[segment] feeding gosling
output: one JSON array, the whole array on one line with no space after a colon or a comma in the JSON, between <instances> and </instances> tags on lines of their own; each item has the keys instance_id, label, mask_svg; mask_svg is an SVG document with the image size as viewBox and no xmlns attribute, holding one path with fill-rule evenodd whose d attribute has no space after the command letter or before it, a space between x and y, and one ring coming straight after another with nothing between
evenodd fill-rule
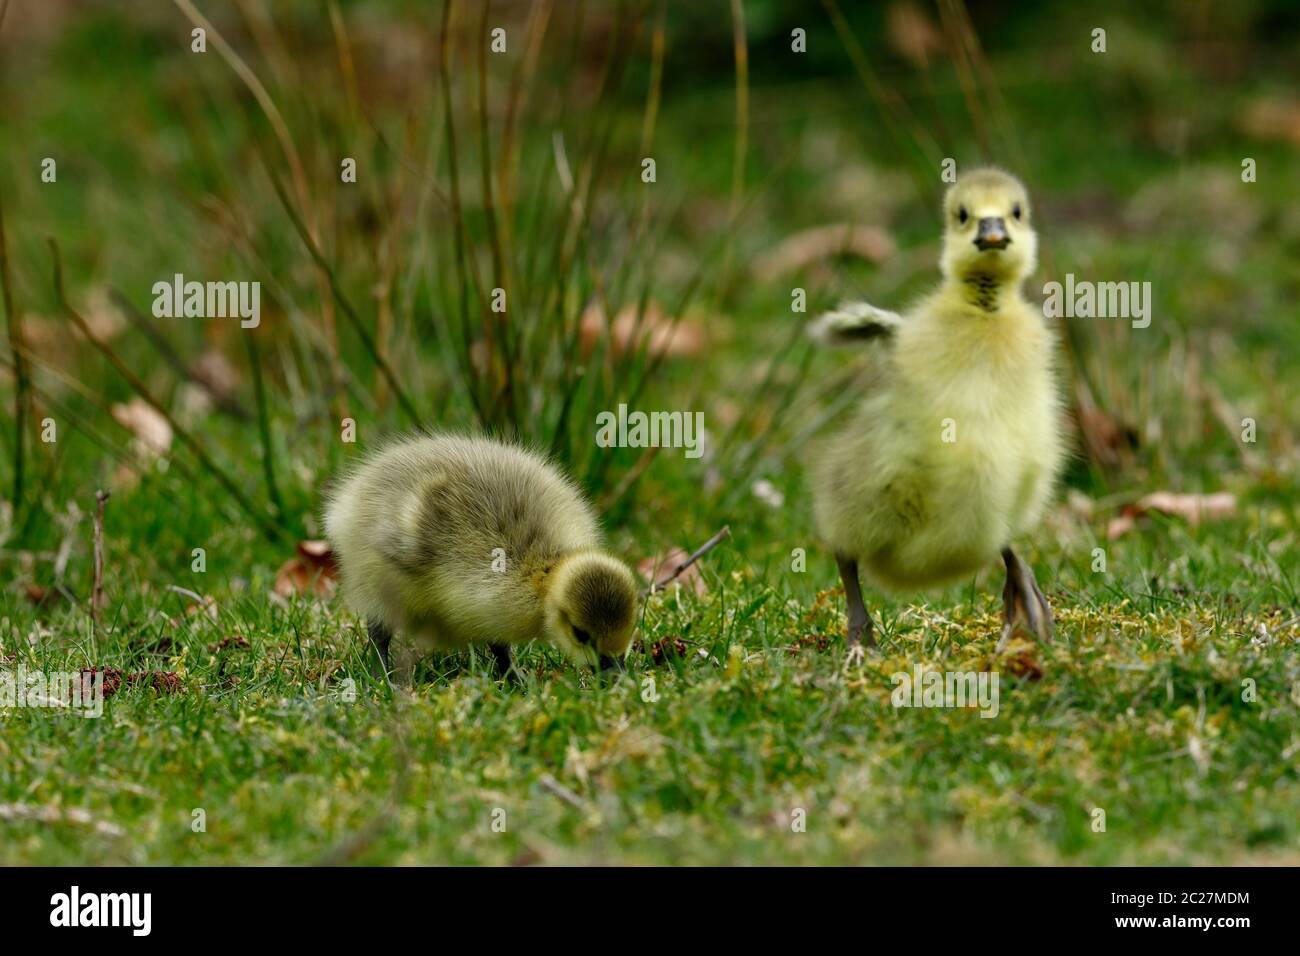
<instances>
[{"instance_id":1,"label":"feeding gosling","mask_svg":"<svg viewBox=\"0 0 1300 956\"><path fill-rule=\"evenodd\" d=\"M521 448L487 439L443 434L411 438L389 445L364 462L329 496L324 522L339 562L344 599L367 620L369 636L388 671L390 642L397 632L421 650L457 650L471 644L487 644L499 675L517 679L511 670L511 646L540 637L553 644L572 661L606 670L619 667L631 641L638 601L634 576L623 563L600 551L597 521L575 485L541 458ZM397 670L398 679L409 684L416 661L410 656Z\"/></svg>"},{"instance_id":2,"label":"feeding gosling","mask_svg":"<svg viewBox=\"0 0 1300 956\"><path fill-rule=\"evenodd\" d=\"M1036 265L1036 243L1026 191L1019 181L1001 170L981 169L962 177L945 195L941 286L903 317L859 302L821 316L812 327L814 337L827 342L871 341L877 353L877 379L849 425L825 444L812 469L814 517L821 537L834 551L846 593L849 645L875 642L859 585L859 562L877 583L895 590L930 587L973 574L1000 553L1006 568L1001 648L1017 627L1048 641L1052 639L1053 615L1030 569L1011 549L1011 541L1034 528L1047 504L1066 457L1054 358L1055 340L1039 310L1022 298L1020 286Z\"/></svg>"}]
</instances>

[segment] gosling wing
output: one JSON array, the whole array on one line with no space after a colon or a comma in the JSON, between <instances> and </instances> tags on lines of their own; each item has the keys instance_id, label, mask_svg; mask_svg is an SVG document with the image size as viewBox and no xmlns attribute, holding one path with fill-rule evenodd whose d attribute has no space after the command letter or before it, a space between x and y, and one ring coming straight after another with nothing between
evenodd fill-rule
<instances>
[{"instance_id":1,"label":"gosling wing","mask_svg":"<svg viewBox=\"0 0 1300 956\"><path fill-rule=\"evenodd\" d=\"M864 302L842 303L837 309L824 313L810 324L808 334L813 340L825 345L843 345L872 340L891 339L903 320L898 313L881 309Z\"/></svg>"}]
</instances>

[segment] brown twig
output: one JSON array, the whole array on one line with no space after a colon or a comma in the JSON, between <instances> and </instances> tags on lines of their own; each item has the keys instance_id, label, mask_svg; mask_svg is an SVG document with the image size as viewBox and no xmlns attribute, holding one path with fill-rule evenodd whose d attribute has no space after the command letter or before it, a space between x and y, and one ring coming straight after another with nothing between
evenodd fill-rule
<instances>
[{"instance_id":1,"label":"brown twig","mask_svg":"<svg viewBox=\"0 0 1300 956\"><path fill-rule=\"evenodd\" d=\"M317 242L321 232L311 199L306 171L287 124L264 85L218 30L195 8L191 0L174 0L175 4L195 26L203 28L212 41L218 53L253 96L272 129L289 166L290 176L301 207L303 220L313 242ZM338 343L330 297L325 294L329 289L326 276L318 270L317 279L321 300L320 304L331 362L331 374L336 377L340 364Z\"/></svg>"},{"instance_id":2,"label":"brown twig","mask_svg":"<svg viewBox=\"0 0 1300 956\"><path fill-rule=\"evenodd\" d=\"M871 66L861 45L855 37L836 0L822 0L833 26L855 69L877 106L888 131L902 154L910 149L920 162L909 164L909 171L917 183L919 195L937 196L934 178L925 172L936 167L942 154L937 144L911 114L906 104L896 92L882 82Z\"/></svg>"},{"instance_id":3,"label":"brown twig","mask_svg":"<svg viewBox=\"0 0 1300 956\"><path fill-rule=\"evenodd\" d=\"M459 300L463 358L469 394L483 426L493 425L495 396L492 392L491 377L494 351L490 320L484 321L487 384L489 394L483 395L481 376L476 371L471 355L473 340L471 327L470 278L478 303L484 303L484 284L479 273L477 259L469 248L469 239L465 226L461 192L456 127L451 92L449 40L453 0L446 0L442 11L438 64L448 154L449 192L452 219L451 228L456 267L455 277L460 289Z\"/></svg>"},{"instance_id":4,"label":"brown twig","mask_svg":"<svg viewBox=\"0 0 1300 956\"><path fill-rule=\"evenodd\" d=\"M374 337L369 331L339 285L335 271L313 239L307 225L293 205L264 153L263 156L267 172L273 187L286 213L313 261L325 274L329 291L361 340L363 345L386 379L398 403L415 428L419 429L423 427L419 414L392 368L379 349Z\"/></svg>"},{"instance_id":5,"label":"brown twig","mask_svg":"<svg viewBox=\"0 0 1300 956\"><path fill-rule=\"evenodd\" d=\"M503 245L493 189L491 146L488 112L488 80L487 55L491 0L482 0L478 64L478 107L480 146L479 152L482 189L482 205L493 271L493 286L513 291L513 285L507 278ZM486 357L492 404L491 415L496 419L498 402L503 408L508 417L513 405L514 377L509 340L511 329L509 314L498 316L489 308L484 311L483 325L485 333ZM500 345L494 354L493 342L500 338Z\"/></svg>"},{"instance_id":6,"label":"brown twig","mask_svg":"<svg viewBox=\"0 0 1300 956\"><path fill-rule=\"evenodd\" d=\"M244 338L254 385L255 400L257 411L258 432L261 445L263 471L268 496L278 515L283 516L287 513L280 495L275 475L274 454L270 428L270 419L267 407L266 389L264 384L260 356L255 339L251 330Z\"/></svg>"},{"instance_id":7,"label":"brown twig","mask_svg":"<svg viewBox=\"0 0 1300 956\"><path fill-rule=\"evenodd\" d=\"M61 257L57 243L52 237L49 241L53 261L54 285L57 299L61 308L77 328L84 338L106 356L117 371L147 403L166 419L176 435L198 459L201 465L212 474L243 511L256 521L266 536L274 542L282 539L285 529L282 524L271 520L245 495L238 485L216 462L193 436L152 393L145 384L125 363L112 348L92 333L85 320L68 302L63 284Z\"/></svg>"},{"instance_id":8,"label":"brown twig","mask_svg":"<svg viewBox=\"0 0 1300 956\"><path fill-rule=\"evenodd\" d=\"M729 217L734 218L741 205L744 188L746 155L748 147L749 115L749 59L743 0L731 0L730 6L733 31L733 55L735 67L735 129L732 179L729 209ZM733 232L727 231L728 240L719 272L716 292L715 307L719 306L728 286L728 277L731 268Z\"/></svg>"},{"instance_id":9,"label":"brown twig","mask_svg":"<svg viewBox=\"0 0 1300 956\"><path fill-rule=\"evenodd\" d=\"M6 319L9 343L13 353L15 378L14 409L15 434L14 441L12 502L15 521L21 510L24 492L25 472L26 419L30 400L30 374L24 354L21 318L16 310L12 293L12 283L7 252L3 212L3 208L0 204L0 299L3 303ZM7 7L7 1L0 9L0 21Z\"/></svg>"},{"instance_id":10,"label":"brown twig","mask_svg":"<svg viewBox=\"0 0 1300 956\"><path fill-rule=\"evenodd\" d=\"M105 604L105 594L103 584L104 556L104 532L103 528L105 504L112 493L101 489L96 491L96 513L94 521L94 575L91 605L92 617L97 624L99 620L99 615Z\"/></svg>"},{"instance_id":11,"label":"brown twig","mask_svg":"<svg viewBox=\"0 0 1300 956\"><path fill-rule=\"evenodd\" d=\"M687 558L675 566L671 573L666 578L655 582L642 592L642 598L646 597L664 589L698 560L715 548L724 540L730 537L729 526L725 526Z\"/></svg>"},{"instance_id":12,"label":"brown twig","mask_svg":"<svg viewBox=\"0 0 1300 956\"><path fill-rule=\"evenodd\" d=\"M644 472L655 459L660 449L656 446L651 446L646 449L636 463L625 473L611 492L600 500L600 511L608 511L617 504L639 479Z\"/></svg>"},{"instance_id":13,"label":"brown twig","mask_svg":"<svg viewBox=\"0 0 1300 956\"><path fill-rule=\"evenodd\" d=\"M31 387L33 396L58 413L60 417L129 470L142 477L145 473L138 461L100 434L77 412L54 391L45 389L33 382ZM104 414L107 419L124 432L134 436L132 429L112 416L112 404L104 399L95 391L54 363L46 361L23 345L22 352L28 361L42 368L63 385L78 393ZM159 456L186 478L192 477L192 472L170 452L159 451ZM14 359L0 356L0 366L12 368Z\"/></svg>"},{"instance_id":14,"label":"brown twig","mask_svg":"<svg viewBox=\"0 0 1300 956\"><path fill-rule=\"evenodd\" d=\"M501 147L498 153L498 198L502 213L500 221L504 248L513 250L513 221L515 198L515 184L518 162L516 151L516 120L520 115L530 92L538 86L534 79L553 7L553 0L542 0L533 5L526 28L528 39L524 54L518 61L512 77L502 127ZM508 260L507 266L513 268Z\"/></svg>"},{"instance_id":15,"label":"brown twig","mask_svg":"<svg viewBox=\"0 0 1300 956\"><path fill-rule=\"evenodd\" d=\"M208 374L198 367L192 367L172 347L160 327L136 307L119 289L114 288L109 291L111 300L133 325L139 329L159 354L180 377L199 386L219 410L244 423L250 421L252 416L233 394L223 388Z\"/></svg>"},{"instance_id":16,"label":"brown twig","mask_svg":"<svg viewBox=\"0 0 1300 956\"><path fill-rule=\"evenodd\" d=\"M587 806L579 795L569 788L560 783L553 775L546 773L539 778L539 785L550 793L576 809L585 811Z\"/></svg>"}]
</instances>

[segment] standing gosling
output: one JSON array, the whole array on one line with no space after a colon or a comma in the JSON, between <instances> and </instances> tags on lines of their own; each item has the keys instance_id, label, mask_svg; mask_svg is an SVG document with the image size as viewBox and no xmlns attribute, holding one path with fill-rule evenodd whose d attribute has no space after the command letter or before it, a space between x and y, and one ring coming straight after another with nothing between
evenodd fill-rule
<instances>
[{"instance_id":1,"label":"standing gosling","mask_svg":"<svg viewBox=\"0 0 1300 956\"><path fill-rule=\"evenodd\" d=\"M521 448L487 439L443 434L400 440L366 460L330 494L324 521L340 565L343 596L367 620L369 635L388 671L390 642L396 631L424 650L453 650L475 643L490 647L499 676L518 679L511 669L511 646L540 637L552 643L573 662L608 669L620 667L634 629L638 599L634 576L623 563L600 551L597 521L575 485L542 459ZM398 668L399 680L408 684L414 669L413 656Z\"/></svg>"},{"instance_id":2,"label":"standing gosling","mask_svg":"<svg viewBox=\"0 0 1300 956\"><path fill-rule=\"evenodd\" d=\"M1055 341L1039 310L1023 299L1019 288L1036 264L1036 242L1026 190L1016 178L997 169L982 169L963 176L946 194L941 286L904 317L859 302L821 316L811 329L815 338L832 342L872 340L878 352L877 381L848 426L825 445L812 470L815 521L820 535L834 551L846 593L849 644L875 643L859 585L859 561L874 581L895 590L930 587L973 574L1000 553L1007 569L1001 648L1017 627L1050 641L1053 615L1029 567L1012 552L1009 542L1037 524L1063 466L1062 410L1055 372Z\"/></svg>"}]
</instances>

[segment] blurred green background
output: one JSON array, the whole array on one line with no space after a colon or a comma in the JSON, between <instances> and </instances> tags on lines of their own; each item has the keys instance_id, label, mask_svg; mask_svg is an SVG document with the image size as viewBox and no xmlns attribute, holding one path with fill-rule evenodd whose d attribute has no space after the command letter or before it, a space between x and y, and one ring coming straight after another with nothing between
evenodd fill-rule
<instances>
[{"instance_id":1,"label":"blurred green background","mask_svg":"<svg viewBox=\"0 0 1300 956\"><path fill-rule=\"evenodd\" d=\"M377 742L358 756L338 740L386 740L387 712L355 712L315 727L298 698L358 670L352 622L339 606L272 592L298 541L320 537L319 493L351 456L416 425L482 429L548 449L586 485L628 562L694 546L728 523L734 538L705 561L702 594L653 606L642 629L644 650L682 639L703 655L664 674L694 695L658 727L688 749L582 778L541 729L519 743L529 799L544 769L586 793L625 828L595 859L809 860L963 859L966 838L992 839L1004 858L1139 861L1296 850L1294 715L1300 395L1300 8L1289 2L1010 3L898 2L319 2L125 3L10 2L0 29L0 189L6 254L6 347L0 350L0 659L173 671L186 679L184 698L159 702L144 688L117 706L141 747L111 781L85 784L57 768L65 749L91 763L115 745L108 728L74 745L68 728L28 716L28 737L0 746L0 798L86 805L149 833L136 852L21 823L14 859L186 860L184 840L158 831L158 806L188 807L182 781L230 761L222 798L242 808L245 832L205 846L215 860L309 859L372 812L401 753ZM812 536L802 463L810 443L864 385L858 355L813 353L801 335L808 318L848 297L900 309L936 281L943 160L963 170L989 161L1015 171L1033 195L1041 262L1026 291L1063 278L1152 283L1151 327L1106 318L1059 322L1076 448L1058 506L1030 550L1063 624L1046 681L1026 684L991 757L953 770L993 732L945 713L908 726L852 695L886 690L890 664L987 652L998 584L991 578L929 596L874 596L890 655L853 689L838 682L836 575ZM456 754L422 753L414 777L447 766L488 788L503 784L481 765L522 727L550 726L581 748L609 738L624 698L586 707L576 687L554 709L443 673L413 719L434 740L467 708L491 712ZM543 846L462 841L470 809L459 804L361 859L571 859L589 824L552 820ZM624 402L645 409L703 411L710 441L705 458L594 446L594 415ZM755 842L754 831L794 791L840 799L870 767L881 806L797 849ZM262 322L151 318L152 285L173 277L261 282ZM1231 492L1235 505L1217 522L1138 512L1145 494ZM91 624L91 516L99 488L113 491L106 508L108 608ZM1081 806L1129 806L1127 843L1093 844ZM861 708L881 747L825 729L820 715ZM1242 677L1269 682L1269 718L1242 715ZM731 669L731 650L767 661L762 694ZM256 742L233 741L262 706L274 707ZM294 832L292 809L319 797L314 828ZM255 782L266 765L292 771L269 797ZM230 635L252 641L247 661L229 663ZM51 239L62 259L65 308L55 287ZM714 750L741 727L751 750ZM935 763L917 770L906 755L933 746ZM192 572L193 548L207 550L206 578ZM1112 522L1128 514L1138 527L1111 538ZM809 551L807 572L790 570L794 548ZM881 835L902 818L916 840ZM1096 547L1110 555L1108 575L1093 571Z\"/></svg>"}]
</instances>

